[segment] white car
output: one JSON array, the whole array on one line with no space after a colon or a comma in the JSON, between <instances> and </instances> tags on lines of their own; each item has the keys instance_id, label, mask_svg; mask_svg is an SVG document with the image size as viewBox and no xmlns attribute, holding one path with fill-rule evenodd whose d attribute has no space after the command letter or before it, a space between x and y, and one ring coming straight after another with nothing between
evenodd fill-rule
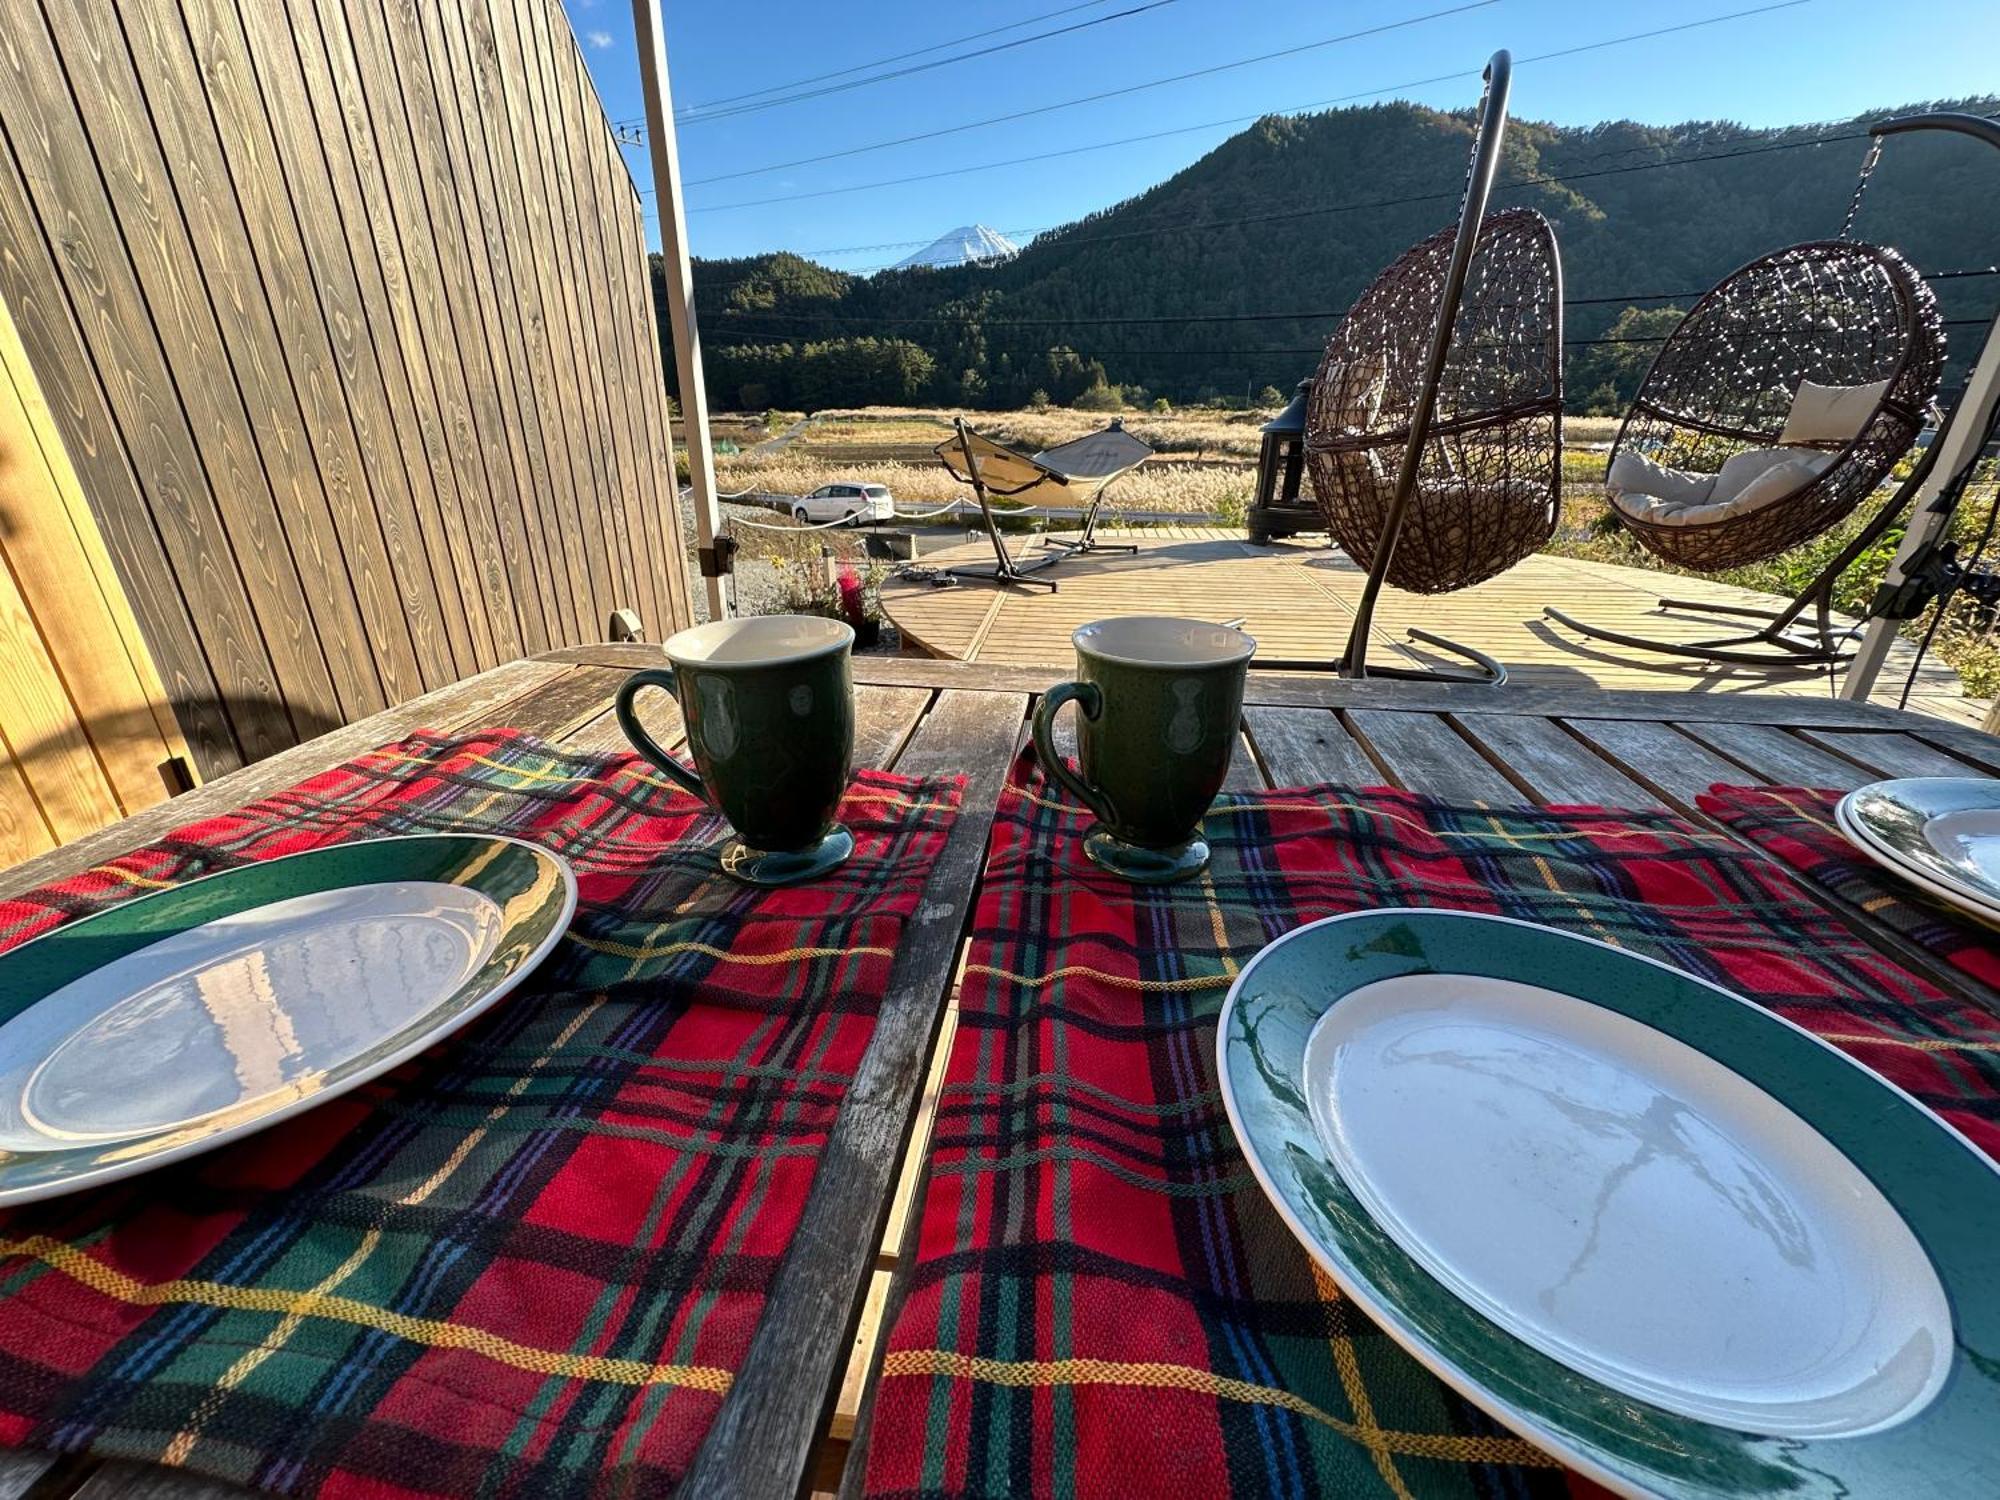
<instances>
[{"instance_id":1,"label":"white car","mask_svg":"<svg viewBox=\"0 0 2000 1500\"><path fill-rule=\"evenodd\" d=\"M896 515L893 498L887 487L879 484L836 483L823 486L806 496L793 501L791 512L794 519L803 525L845 520L852 524L892 521Z\"/></svg>"}]
</instances>

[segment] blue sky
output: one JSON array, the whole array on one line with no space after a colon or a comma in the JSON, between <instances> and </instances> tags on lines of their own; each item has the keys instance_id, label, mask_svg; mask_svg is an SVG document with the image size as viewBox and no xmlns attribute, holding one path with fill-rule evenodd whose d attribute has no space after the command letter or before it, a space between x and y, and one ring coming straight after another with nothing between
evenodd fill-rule
<instances>
[{"instance_id":1,"label":"blue sky","mask_svg":"<svg viewBox=\"0 0 2000 1500\"><path fill-rule=\"evenodd\" d=\"M1654 123L1723 118L1755 127L1842 118L1871 107L1995 90L2000 14L1996 0L1942 0L1886 5L1877 0L1813 0L1672 35L1532 62L1535 55L1745 10L1772 0L1706 0L1658 5L1516 0L1398 0L1247 6L1236 0L967 0L962 3L667 0L666 20L675 104L681 113L1000 27L996 34L884 65L904 69L979 48L1023 42L993 56L785 105L681 124L680 143L695 254L719 257L788 248L850 270L869 270L958 225L978 220L1019 238L1123 200L1185 167L1262 112L1289 112L1358 93L1463 108L1478 97L1477 69L1501 45L1516 56L1515 114L1573 125L1623 117ZM564 0L610 117L637 123L643 115L629 0ZM1202 77L885 149L754 173L758 169L1069 100L1290 48L1307 49ZM965 174L955 169L1112 142L1101 149ZM627 160L642 189L651 189L645 151L628 147ZM801 86L820 90L882 69L870 68ZM943 172L934 180L871 188L882 180ZM1392 28L1323 46L1310 45L1373 28Z\"/></svg>"}]
</instances>

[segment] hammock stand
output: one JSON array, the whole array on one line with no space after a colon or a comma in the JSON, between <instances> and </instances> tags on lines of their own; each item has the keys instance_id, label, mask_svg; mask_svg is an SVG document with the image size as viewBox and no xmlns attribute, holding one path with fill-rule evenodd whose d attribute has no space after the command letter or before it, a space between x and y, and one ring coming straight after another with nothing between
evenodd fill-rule
<instances>
[{"instance_id":1,"label":"hammock stand","mask_svg":"<svg viewBox=\"0 0 2000 1500\"><path fill-rule=\"evenodd\" d=\"M1742 513L1699 524L1665 524L1633 514L1613 501L1617 521L1656 556L1692 571L1716 572L1777 556L1836 525L1868 500L1920 433L1937 390L1944 358L1944 333L1934 294L1897 251L1847 238L1893 120L1877 125L1840 238L1790 246L1748 262L1699 299L1660 349L1620 429L1608 462L1629 451L1683 472L1714 473L1733 455L1779 447L1801 384L1853 388L1882 383L1881 394L1847 439L1787 445L1830 453L1830 462L1791 491ZM1862 625L1836 622L1831 605L1838 580L1898 520L1931 473L1935 455L1927 451L1912 474L1892 490L1857 536L1790 602L1778 610L1661 598L1660 609L1747 621L1741 632L1686 643L1666 641L1600 628L1550 606L1544 616L1589 638L1632 649L1715 663L1821 671L1845 661Z\"/></svg>"},{"instance_id":2,"label":"hammock stand","mask_svg":"<svg viewBox=\"0 0 2000 1500\"><path fill-rule=\"evenodd\" d=\"M1096 551L1138 552L1136 545L1101 543L1095 535L1104 494L1117 479L1150 456L1152 450L1115 421L1106 429L1031 456L972 431L962 417L954 420L954 436L939 443L933 452L954 476L972 487L995 563L947 568L943 574L957 580L1058 590L1057 581L1033 576L1070 558ZM1017 560L1004 542L989 498L994 495L1010 498L1037 492L1052 492L1068 498L1073 490L1086 490L1083 531L1079 540L1045 538L1041 556Z\"/></svg>"},{"instance_id":3,"label":"hammock stand","mask_svg":"<svg viewBox=\"0 0 2000 1500\"><path fill-rule=\"evenodd\" d=\"M1315 496L1336 542L1368 571L1344 652L1336 663L1258 657L1252 666L1280 670L1333 670L1347 677L1499 685L1507 669L1488 654L1425 630L1412 628L1408 638L1462 659L1467 667L1386 667L1366 659L1374 613L1384 584L1424 594L1467 588L1515 564L1553 535L1560 495L1561 279L1555 240L1546 220L1529 209L1486 213L1506 123L1511 70L1508 52L1490 58L1458 222L1407 250L1361 295L1330 338L1309 399L1306 448Z\"/></svg>"}]
</instances>

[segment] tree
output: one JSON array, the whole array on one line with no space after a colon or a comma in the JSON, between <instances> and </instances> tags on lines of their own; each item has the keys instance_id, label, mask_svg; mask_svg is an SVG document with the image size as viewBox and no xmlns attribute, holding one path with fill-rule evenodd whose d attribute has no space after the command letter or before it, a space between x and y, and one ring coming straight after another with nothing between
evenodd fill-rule
<instances>
[{"instance_id":1,"label":"tree","mask_svg":"<svg viewBox=\"0 0 2000 1500\"><path fill-rule=\"evenodd\" d=\"M1588 415L1619 415L1625 411L1664 339L1676 328L1685 314L1674 306L1650 308L1627 306L1597 340L1575 350L1567 374L1567 405L1572 411Z\"/></svg>"},{"instance_id":2,"label":"tree","mask_svg":"<svg viewBox=\"0 0 2000 1500\"><path fill-rule=\"evenodd\" d=\"M1267 385L1258 393L1256 404L1259 408L1270 409L1282 408L1286 401L1285 395L1274 385Z\"/></svg>"},{"instance_id":3,"label":"tree","mask_svg":"<svg viewBox=\"0 0 2000 1500\"><path fill-rule=\"evenodd\" d=\"M1101 412L1122 410L1124 406L1123 393L1119 387L1099 383L1090 387L1075 397L1071 404L1074 409Z\"/></svg>"}]
</instances>

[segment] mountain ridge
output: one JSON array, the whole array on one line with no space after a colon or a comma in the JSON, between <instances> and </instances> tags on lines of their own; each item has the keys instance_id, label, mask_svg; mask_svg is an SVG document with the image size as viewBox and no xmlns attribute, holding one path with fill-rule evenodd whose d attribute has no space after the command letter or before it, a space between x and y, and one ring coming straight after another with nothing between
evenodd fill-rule
<instances>
[{"instance_id":1,"label":"mountain ridge","mask_svg":"<svg viewBox=\"0 0 2000 1500\"><path fill-rule=\"evenodd\" d=\"M1004 235L980 222L948 231L922 249L898 262L889 269L902 270L914 268L989 264L1013 258L1021 248Z\"/></svg>"},{"instance_id":2,"label":"mountain ridge","mask_svg":"<svg viewBox=\"0 0 2000 1500\"><path fill-rule=\"evenodd\" d=\"M1311 374L1319 347L1341 311L1399 251L1454 218L1471 134L1470 116L1398 102L1259 120L1150 190L1040 236L1002 263L847 274L785 252L695 266L709 387L721 406L945 403L981 407L1021 405L1037 392L1062 403L1101 383L1180 400L1242 398ZM1506 138L1493 206L1529 205L1549 216L1561 242L1572 338L1599 339L1630 309L1686 307L1669 294L1697 293L1743 262L1780 245L1839 232L1873 121L1925 107L2000 112L2000 97L1879 111L1829 124L1753 130L1719 120L1656 127L1623 120L1576 128L1517 118ZM1889 139L1857 232L1898 246L1924 271L1988 266L2000 259L2000 155L1962 137L1908 136ZM1643 371L1650 345L1573 348L1571 401L1616 406ZM2000 276L1937 283L1946 318L1987 317L2000 299ZM1954 329L1955 368L1973 339Z\"/></svg>"}]
</instances>

